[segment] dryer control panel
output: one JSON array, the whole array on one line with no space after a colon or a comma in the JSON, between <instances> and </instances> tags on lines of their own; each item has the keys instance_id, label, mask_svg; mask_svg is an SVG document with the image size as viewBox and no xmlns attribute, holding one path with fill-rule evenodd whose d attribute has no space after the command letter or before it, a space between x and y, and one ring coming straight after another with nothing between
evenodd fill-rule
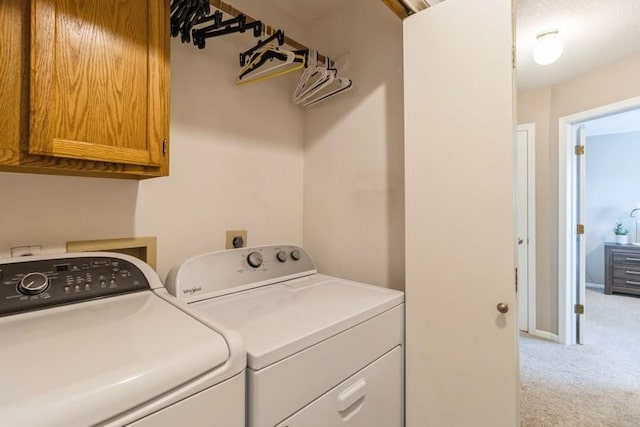
<instances>
[{"instance_id":1,"label":"dryer control panel","mask_svg":"<svg viewBox=\"0 0 640 427\"><path fill-rule=\"evenodd\" d=\"M135 265L127 260L116 257L99 256L44 259L24 259L16 258L0 263L0 316L105 297L120 294L150 289L150 285L142 271Z\"/></svg>"},{"instance_id":2,"label":"dryer control panel","mask_svg":"<svg viewBox=\"0 0 640 427\"><path fill-rule=\"evenodd\" d=\"M316 273L316 267L308 253L301 247L290 245L273 245L229 250L206 253L192 257L170 271L165 282L165 286L170 294L185 302L190 303L210 298L255 288Z\"/></svg>"}]
</instances>

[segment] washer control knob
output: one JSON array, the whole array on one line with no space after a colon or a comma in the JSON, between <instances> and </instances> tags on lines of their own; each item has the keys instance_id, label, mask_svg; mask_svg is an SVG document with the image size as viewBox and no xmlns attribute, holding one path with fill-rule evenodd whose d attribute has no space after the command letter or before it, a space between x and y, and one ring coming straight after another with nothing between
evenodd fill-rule
<instances>
[{"instance_id":1,"label":"washer control knob","mask_svg":"<svg viewBox=\"0 0 640 427\"><path fill-rule=\"evenodd\" d=\"M49 279L45 274L37 272L26 274L18 284L18 290L22 293L28 295L35 295L39 294L43 292L48 288L49 284Z\"/></svg>"},{"instance_id":2,"label":"washer control knob","mask_svg":"<svg viewBox=\"0 0 640 427\"><path fill-rule=\"evenodd\" d=\"M276 256L278 261L282 263L283 263L287 260L288 256L286 252L284 251L279 251Z\"/></svg>"},{"instance_id":3,"label":"washer control knob","mask_svg":"<svg viewBox=\"0 0 640 427\"><path fill-rule=\"evenodd\" d=\"M301 259L301 254L299 250L295 249L291 252L291 258L295 261L297 261Z\"/></svg>"},{"instance_id":4,"label":"washer control knob","mask_svg":"<svg viewBox=\"0 0 640 427\"><path fill-rule=\"evenodd\" d=\"M254 268L259 268L262 264L263 263L263 259L262 255L258 252L251 252L247 257L247 261L250 266Z\"/></svg>"}]
</instances>

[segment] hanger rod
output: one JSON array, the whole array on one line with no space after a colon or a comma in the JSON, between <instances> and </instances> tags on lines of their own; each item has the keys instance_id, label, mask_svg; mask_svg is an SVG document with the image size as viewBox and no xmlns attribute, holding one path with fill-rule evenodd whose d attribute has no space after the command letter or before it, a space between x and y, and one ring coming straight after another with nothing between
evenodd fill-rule
<instances>
[{"instance_id":1,"label":"hanger rod","mask_svg":"<svg viewBox=\"0 0 640 427\"><path fill-rule=\"evenodd\" d=\"M393 13L401 19L404 19L409 16L409 12L405 5L403 4L401 0L382 0Z\"/></svg>"},{"instance_id":2,"label":"hanger rod","mask_svg":"<svg viewBox=\"0 0 640 427\"><path fill-rule=\"evenodd\" d=\"M256 21L256 19L251 17L228 4L220 0L209 0L209 2L212 6L229 15L235 18L236 17L241 14L245 15L247 20L246 22L249 23ZM306 46L300 43L295 40L287 37L285 33L285 44L297 50L309 49ZM265 25L267 35L272 35L278 30L268 25ZM325 56L318 54L318 59L322 61L326 60Z\"/></svg>"}]
</instances>

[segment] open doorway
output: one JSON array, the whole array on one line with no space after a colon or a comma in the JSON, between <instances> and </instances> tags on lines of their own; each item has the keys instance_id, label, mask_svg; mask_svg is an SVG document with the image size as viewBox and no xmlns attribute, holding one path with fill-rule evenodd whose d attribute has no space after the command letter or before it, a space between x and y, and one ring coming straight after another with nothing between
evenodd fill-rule
<instances>
[{"instance_id":1,"label":"open doorway","mask_svg":"<svg viewBox=\"0 0 640 427\"><path fill-rule=\"evenodd\" d=\"M640 97L560 118L559 123L559 284L559 341L565 344L582 344L588 336L588 310L584 302L586 283L596 281L596 268L587 271L587 256L591 258L592 263L597 263L598 245L604 246L605 242L597 241L589 243L587 231L591 226L596 235L602 232L602 225L585 224L583 218L587 217L587 203L585 203L587 167L585 159L588 155L589 134L593 139L604 132L598 128L609 127L606 133L621 133L627 131L640 130L635 127L622 128L625 114L640 108ZM628 214L640 200L640 194L629 195ZM613 214L626 227L625 222L621 221L623 215L621 210ZM607 193L611 195L616 191L609 189ZM619 126L616 132L611 127ZM614 239L611 232L609 240ZM578 147L588 145L583 149Z\"/></svg>"}]
</instances>

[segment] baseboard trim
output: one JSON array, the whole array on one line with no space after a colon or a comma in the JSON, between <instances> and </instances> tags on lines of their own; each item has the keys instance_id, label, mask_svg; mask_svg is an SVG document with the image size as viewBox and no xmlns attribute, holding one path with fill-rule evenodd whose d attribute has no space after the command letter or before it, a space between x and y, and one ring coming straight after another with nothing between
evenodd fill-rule
<instances>
[{"instance_id":1,"label":"baseboard trim","mask_svg":"<svg viewBox=\"0 0 640 427\"><path fill-rule=\"evenodd\" d=\"M588 282L584 285L588 288L590 288L602 290L604 289L604 284L588 283Z\"/></svg>"},{"instance_id":2,"label":"baseboard trim","mask_svg":"<svg viewBox=\"0 0 640 427\"><path fill-rule=\"evenodd\" d=\"M560 339L558 335L550 332L539 330L533 330L535 331L530 331L529 334L540 338L559 343Z\"/></svg>"}]
</instances>

